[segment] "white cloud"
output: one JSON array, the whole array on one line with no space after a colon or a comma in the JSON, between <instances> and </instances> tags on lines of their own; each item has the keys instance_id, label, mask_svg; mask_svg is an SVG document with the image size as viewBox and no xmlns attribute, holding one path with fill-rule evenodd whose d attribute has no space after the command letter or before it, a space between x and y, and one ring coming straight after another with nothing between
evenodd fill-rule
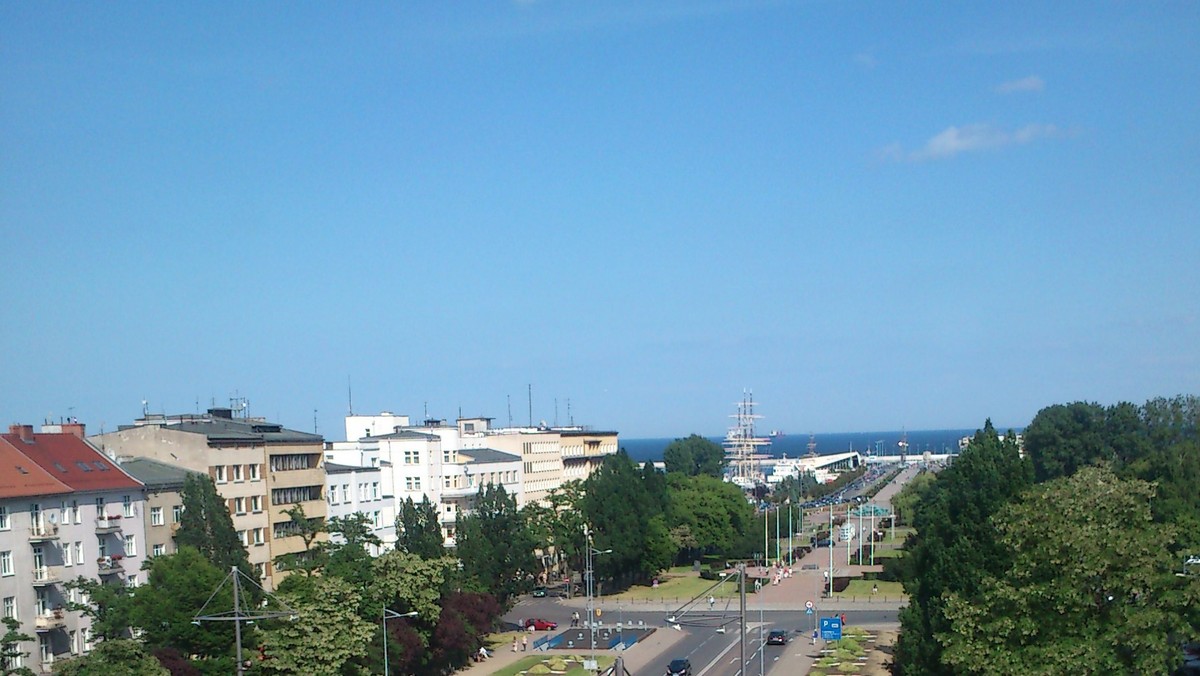
<instances>
[{"instance_id":1,"label":"white cloud","mask_svg":"<svg viewBox=\"0 0 1200 676\"><path fill-rule=\"evenodd\" d=\"M951 158L962 153L995 149L1007 146L1027 144L1037 140L1058 136L1060 132L1056 126L1044 124L1031 124L1012 131L986 124L974 124L961 126L951 126L931 138L919 149L907 153L899 143L890 144L879 151L881 159L895 161L905 160L915 162Z\"/></svg>"},{"instance_id":2,"label":"white cloud","mask_svg":"<svg viewBox=\"0 0 1200 676\"><path fill-rule=\"evenodd\" d=\"M1032 75L1027 77L1002 83L996 86L995 91L1000 94L1008 94L1026 92L1038 92L1043 91L1045 87L1045 83L1043 79L1036 75Z\"/></svg>"}]
</instances>

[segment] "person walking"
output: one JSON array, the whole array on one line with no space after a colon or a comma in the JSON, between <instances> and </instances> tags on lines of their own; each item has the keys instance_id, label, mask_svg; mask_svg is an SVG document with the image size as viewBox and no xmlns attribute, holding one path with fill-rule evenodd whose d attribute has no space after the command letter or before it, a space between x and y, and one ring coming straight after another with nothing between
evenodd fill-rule
<instances>
[{"instance_id":1,"label":"person walking","mask_svg":"<svg viewBox=\"0 0 1200 676\"><path fill-rule=\"evenodd\" d=\"M711 612L714 608L715 604L715 597L711 595L707 598L709 609Z\"/></svg>"},{"instance_id":2,"label":"person walking","mask_svg":"<svg viewBox=\"0 0 1200 676\"><path fill-rule=\"evenodd\" d=\"M519 643L517 638L515 636L513 639L512 650L512 652L516 653L518 651L518 647Z\"/></svg>"},{"instance_id":3,"label":"person walking","mask_svg":"<svg viewBox=\"0 0 1200 676\"><path fill-rule=\"evenodd\" d=\"M522 636L522 641L521 639L522 647L522 652L526 652L527 651L528 643L528 637L526 636Z\"/></svg>"}]
</instances>

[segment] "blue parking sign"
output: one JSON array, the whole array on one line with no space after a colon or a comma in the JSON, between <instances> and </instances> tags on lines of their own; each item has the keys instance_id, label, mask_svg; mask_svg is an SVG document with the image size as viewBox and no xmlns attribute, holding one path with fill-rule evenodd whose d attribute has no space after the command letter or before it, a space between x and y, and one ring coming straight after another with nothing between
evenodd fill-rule
<instances>
[{"instance_id":1,"label":"blue parking sign","mask_svg":"<svg viewBox=\"0 0 1200 676\"><path fill-rule=\"evenodd\" d=\"M832 617L823 617L820 621L820 635L823 640L840 640L842 637L842 627L840 618L836 616Z\"/></svg>"}]
</instances>

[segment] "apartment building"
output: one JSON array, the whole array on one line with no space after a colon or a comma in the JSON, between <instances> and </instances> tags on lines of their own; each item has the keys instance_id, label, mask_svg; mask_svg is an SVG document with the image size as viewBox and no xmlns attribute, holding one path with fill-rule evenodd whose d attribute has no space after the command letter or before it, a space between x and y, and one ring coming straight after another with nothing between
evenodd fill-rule
<instances>
[{"instance_id":1,"label":"apartment building","mask_svg":"<svg viewBox=\"0 0 1200 676\"><path fill-rule=\"evenodd\" d=\"M181 491L188 475L196 473L188 469L149 458L124 458L120 463L121 468L144 485L143 493L145 504L145 551L148 556L160 556L177 552L174 536L180 525L183 509Z\"/></svg>"},{"instance_id":2,"label":"apartment building","mask_svg":"<svg viewBox=\"0 0 1200 676\"><path fill-rule=\"evenodd\" d=\"M369 518L373 533L380 541L381 545L371 545L368 550L373 556L395 548L396 538L396 504L391 493L384 490L383 473L379 467L337 464L329 461L327 452L325 465L328 518L343 518L361 513ZM344 543L344 538L331 534L331 541Z\"/></svg>"},{"instance_id":3,"label":"apartment building","mask_svg":"<svg viewBox=\"0 0 1200 676\"><path fill-rule=\"evenodd\" d=\"M37 638L28 660L20 661L35 672L49 672L55 659L88 651L92 648L89 619L81 613L66 610L68 601L82 601L62 583L80 576L106 582L136 586L144 579L139 567L145 556L143 485L85 441L83 424L73 423L43 427L42 433L34 433L31 425L13 425L0 438L0 546L0 612L19 621L22 632Z\"/></svg>"},{"instance_id":4,"label":"apartment building","mask_svg":"<svg viewBox=\"0 0 1200 676\"><path fill-rule=\"evenodd\" d=\"M286 574L273 563L282 555L303 551L304 543L287 510L300 504L309 520L325 521L326 513L323 437L288 429L260 418L236 417L232 408L211 408L205 414L147 415L113 432L92 437L92 441L107 453L119 457L146 457L210 475L227 504L236 530L248 551L249 559L267 589L272 589Z\"/></svg>"}]
</instances>

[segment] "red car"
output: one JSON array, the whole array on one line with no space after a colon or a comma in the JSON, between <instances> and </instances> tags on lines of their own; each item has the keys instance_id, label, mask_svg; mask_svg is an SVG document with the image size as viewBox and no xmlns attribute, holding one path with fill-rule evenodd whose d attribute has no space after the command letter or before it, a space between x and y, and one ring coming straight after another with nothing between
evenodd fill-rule
<instances>
[{"instance_id":1,"label":"red car","mask_svg":"<svg viewBox=\"0 0 1200 676\"><path fill-rule=\"evenodd\" d=\"M524 621L523 626L526 630L532 628L538 631L547 631L557 629L557 623L539 618L532 618Z\"/></svg>"}]
</instances>

